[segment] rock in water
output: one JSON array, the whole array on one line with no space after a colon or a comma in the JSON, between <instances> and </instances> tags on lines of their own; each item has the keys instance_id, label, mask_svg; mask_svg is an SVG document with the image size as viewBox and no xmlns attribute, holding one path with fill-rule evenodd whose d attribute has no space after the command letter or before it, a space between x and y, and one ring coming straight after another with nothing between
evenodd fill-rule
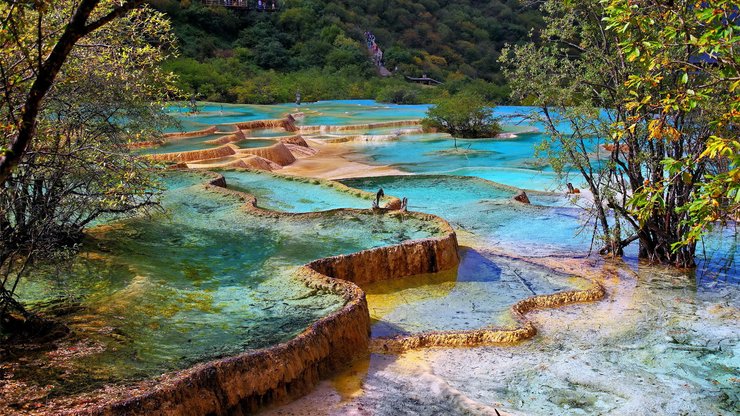
<instances>
[{"instance_id":1,"label":"rock in water","mask_svg":"<svg viewBox=\"0 0 740 416\"><path fill-rule=\"evenodd\" d=\"M519 190L515 196L514 195L514 200L521 202L521 203L530 204L530 201L527 195L523 190Z\"/></svg>"}]
</instances>

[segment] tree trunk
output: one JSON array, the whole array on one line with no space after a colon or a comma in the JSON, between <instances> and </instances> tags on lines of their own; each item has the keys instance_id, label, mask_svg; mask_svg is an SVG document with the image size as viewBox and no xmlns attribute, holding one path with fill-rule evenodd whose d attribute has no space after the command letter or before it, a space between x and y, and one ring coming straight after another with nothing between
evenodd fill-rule
<instances>
[{"instance_id":1,"label":"tree trunk","mask_svg":"<svg viewBox=\"0 0 740 416\"><path fill-rule=\"evenodd\" d=\"M28 149L36 133L36 121L40 111L43 99L51 88L59 71L78 40L114 19L118 18L143 2L143 0L127 0L107 14L95 21L88 23L88 19L100 2L100 0L82 0L78 5L72 18L47 58L36 69L37 73L26 98L23 107L17 133L4 153L0 155L0 184L4 183L10 176L13 170L19 163Z\"/></svg>"},{"instance_id":2,"label":"tree trunk","mask_svg":"<svg viewBox=\"0 0 740 416\"><path fill-rule=\"evenodd\" d=\"M696 247L695 243L680 247L674 251L670 248L678 239L668 238L666 233L662 232L650 232L642 229L639 233L640 238L639 251L639 258L648 260L653 263L665 264L680 268L692 268L696 266L695 259L694 261Z\"/></svg>"}]
</instances>

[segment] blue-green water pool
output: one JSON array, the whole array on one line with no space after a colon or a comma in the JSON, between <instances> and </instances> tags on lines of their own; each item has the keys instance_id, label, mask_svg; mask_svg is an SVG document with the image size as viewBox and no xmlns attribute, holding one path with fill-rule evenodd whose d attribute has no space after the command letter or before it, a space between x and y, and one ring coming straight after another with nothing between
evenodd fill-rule
<instances>
[{"instance_id":1,"label":"blue-green water pool","mask_svg":"<svg viewBox=\"0 0 740 416\"><path fill-rule=\"evenodd\" d=\"M370 191L382 188L389 195L408 198L409 209L437 214L448 220L455 228L472 234L484 244L496 246L525 254L582 254L588 251L591 239L586 233L579 233L585 220L584 212L572 207L525 205L512 200L516 191L478 178L466 177L420 175L351 179L342 180L346 185Z\"/></svg>"},{"instance_id":2,"label":"blue-green water pool","mask_svg":"<svg viewBox=\"0 0 740 416\"><path fill-rule=\"evenodd\" d=\"M413 134L400 136L398 140L379 143L374 142L352 143L353 154L350 156L353 160L382 165L389 165L403 171L419 174L444 174L479 177L500 183L525 189L542 190L554 190L562 188L561 181L548 165L535 158L533 148L542 141L543 136L539 134L523 134L513 139L477 139L457 140L457 150L454 146L453 139L446 135L436 134Z\"/></svg>"},{"instance_id":3,"label":"blue-green water pool","mask_svg":"<svg viewBox=\"0 0 740 416\"><path fill-rule=\"evenodd\" d=\"M372 198L366 197L333 187L319 181L252 171L244 171L224 170L219 172L225 177L229 188L246 192L255 196L259 207L288 212L305 212L320 211L341 208L357 208L366 209L372 207Z\"/></svg>"},{"instance_id":4,"label":"blue-green water pool","mask_svg":"<svg viewBox=\"0 0 740 416\"><path fill-rule=\"evenodd\" d=\"M202 175L182 172L165 175L162 209L131 219L108 223L91 230L78 261L31 277L20 288L21 300L44 309L50 300L76 306L62 318L75 333L59 348L71 353L62 366L53 361L42 368L21 365L19 370L60 396L108 384L148 378L200 362L282 342L295 336L312 322L342 307L341 297L309 289L291 277L296 267L314 259L436 235L439 230L416 220L369 214L339 212L287 219L251 214L236 197L204 189ZM459 140L457 151L450 137L438 134L403 134L398 140L353 143L350 157L367 163L389 165L416 175L343 180L344 184L373 193L382 187L387 195L409 198L409 210L438 214L454 225L462 242L461 263L457 270L366 286L375 337L434 330L469 329L510 323L509 307L520 298L578 287L584 282L514 258L553 256L566 260L586 256L592 245L588 215L562 195L530 192L531 206L511 201L516 190L489 181L530 190L563 189L551 168L534 157L534 146L544 138L540 133L526 133L512 139ZM628 250L624 271L637 270L635 306L622 282L598 308L609 318L613 299L621 299L615 310L631 319L630 328L607 327L611 332L591 351L590 325L577 345L564 348L565 342L545 329L544 348L536 342L512 351L521 367L538 367L585 349L593 363L604 360L611 371L644 371L653 382L667 379L672 368L697 349L663 355L651 345L664 343L694 346L704 330L719 347L735 342L735 334L711 318L705 328L693 324L711 313L690 311L694 304L718 303L722 317L737 309L738 259L736 230L726 227L707 238L699 250L699 268L690 272L657 272L638 263L633 249ZM230 131L229 123L279 117L298 111L305 113L298 124L358 124L422 118L427 106L395 106L366 101L331 101L300 105L246 106L202 103L200 114L188 115L173 107L185 130L196 130L220 124L219 131ZM228 187L256 195L258 207L295 213L341 208L368 208L372 201L364 195L322 182L247 171L223 170ZM682 370L692 380L707 374L706 367L725 385L738 363L726 350L696 353ZM491 388L491 370L471 372L477 380L470 392L515 400L538 394L518 385ZM443 361L455 362L440 373L464 391L458 356L471 363L484 350L449 353ZM143 153L195 150L210 147L202 142L220 135L174 141ZM552 380L559 396L573 387L557 375L524 374L541 386ZM284 132L268 129L251 132L259 139L248 139L239 146L267 145ZM516 123L519 114L534 110L524 107L498 107L497 114L511 116L507 123ZM624 343L637 363L625 362L612 349L613 340ZM513 405L526 410L563 409L540 400L536 406ZM650 304L653 300L682 306L678 312ZM598 396L603 388L576 388L580 393ZM359 133L388 134L397 129L383 128ZM490 354L505 366L504 352ZM392 392L378 397L406 397L403 392ZM675 333L661 330L666 321ZM634 376L618 388L640 380ZM699 334L682 336L687 328Z\"/></svg>"},{"instance_id":5,"label":"blue-green water pool","mask_svg":"<svg viewBox=\"0 0 740 416\"><path fill-rule=\"evenodd\" d=\"M414 277L397 281L383 281L364 286L373 322L372 337L384 337L433 331L478 329L490 326L509 326L514 324L509 312L511 305L522 299L535 295L548 294L575 287L584 282L540 267L478 251L471 248L462 248L460 266L452 271Z\"/></svg>"},{"instance_id":6,"label":"blue-green water pool","mask_svg":"<svg viewBox=\"0 0 740 416\"><path fill-rule=\"evenodd\" d=\"M535 157L533 148L545 138L542 134L525 132L512 139L458 139L456 150L451 137L443 134L405 134L410 127L390 127L371 129L360 128L356 131L331 134L338 137L355 134L380 135L403 133L398 140L360 142L352 144L354 152L348 157L366 163L391 166L406 172L421 174L450 174L464 176L474 176L525 189L544 190L562 190L565 186L548 165ZM213 103L200 103L200 113L191 115L179 107L172 107L172 114L182 122L184 130L202 129L214 125L270 118L279 118L298 111L304 114L296 120L298 125L359 125L381 122L405 120L417 120L423 118L430 105L405 105L385 104L367 100L346 100L342 101L326 101L304 104L299 107L294 104L282 104L271 106L247 105L224 105ZM495 109L495 115L502 117L510 131L544 130L541 125L525 122L524 116L536 110L529 107L500 106ZM168 145L170 149L160 148L153 152L196 150L209 147L199 139L189 139ZM293 134L273 129L262 129L249 132L250 136L261 137L276 137Z\"/></svg>"},{"instance_id":7,"label":"blue-green water pool","mask_svg":"<svg viewBox=\"0 0 740 416\"><path fill-rule=\"evenodd\" d=\"M19 291L22 300L30 304L61 298L79 308L63 318L83 344L71 348L92 351L66 363L66 368L38 378L40 382L56 384L59 392L83 390L102 384L148 377L170 370L181 369L198 362L276 344L292 338L314 321L342 307L344 300L333 294L309 289L290 275L296 267L315 259L439 234L437 227L411 218L404 219L368 213L334 212L308 218L267 218L249 213L238 198L204 189L202 175L172 172L164 177L163 211L98 227L92 230L78 261L64 269L53 270L26 279Z\"/></svg>"}]
</instances>

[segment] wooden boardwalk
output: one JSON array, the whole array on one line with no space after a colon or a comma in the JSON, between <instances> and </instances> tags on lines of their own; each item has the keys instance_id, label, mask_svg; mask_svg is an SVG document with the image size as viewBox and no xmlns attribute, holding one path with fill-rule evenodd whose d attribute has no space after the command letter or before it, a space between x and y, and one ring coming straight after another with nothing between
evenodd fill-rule
<instances>
[{"instance_id":1,"label":"wooden boardwalk","mask_svg":"<svg viewBox=\"0 0 740 416\"><path fill-rule=\"evenodd\" d=\"M441 82L436 80L428 77L413 77L405 76L406 80L412 82L422 83L428 85L439 85L443 83Z\"/></svg>"}]
</instances>

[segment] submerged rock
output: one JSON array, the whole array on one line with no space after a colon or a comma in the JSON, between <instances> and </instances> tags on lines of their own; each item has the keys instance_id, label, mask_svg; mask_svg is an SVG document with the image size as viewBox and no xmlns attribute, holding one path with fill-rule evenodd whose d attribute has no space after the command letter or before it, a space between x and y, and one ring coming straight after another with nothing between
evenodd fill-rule
<instances>
[{"instance_id":1,"label":"submerged rock","mask_svg":"<svg viewBox=\"0 0 740 416\"><path fill-rule=\"evenodd\" d=\"M521 203L530 204L530 201L525 191L521 190L519 190L515 196L514 195L513 199Z\"/></svg>"}]
</instances>

